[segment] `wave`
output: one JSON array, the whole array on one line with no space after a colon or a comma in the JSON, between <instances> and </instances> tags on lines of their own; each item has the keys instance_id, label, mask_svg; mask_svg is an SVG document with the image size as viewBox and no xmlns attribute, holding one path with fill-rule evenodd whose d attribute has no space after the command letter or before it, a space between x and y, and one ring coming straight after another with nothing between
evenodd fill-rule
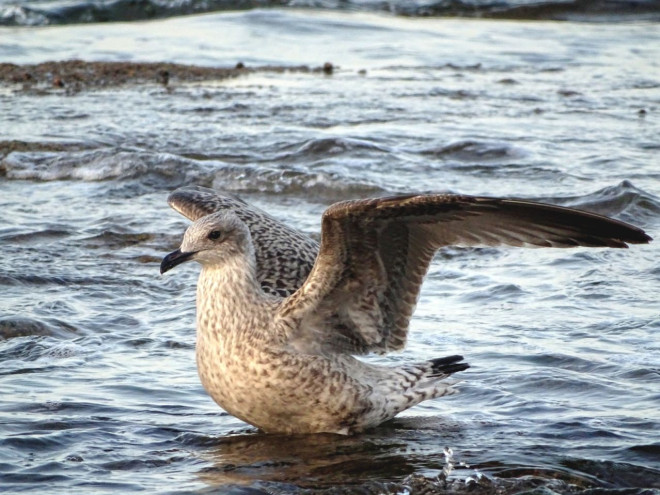
<instances>
[{"instance_id":1,"label":"wave","mask_svg":"<svg viewBox=\"0 0 660 495\"><path fill-rule=\"evenodd\" d=\"M243 10L260 7L283 5L287 3L264 0L164 0L117 0L106 2L102 0L92 1L71 1L29 2L16 3L0 6L0 25L26 25L31 26L107 22L118 22L137 21L201 13L229 10Z\"/></svg>"},{"instance_id":2,"label":"wave","mask_svg":"<svg viewBox=\"0 0 660 495\"><path fill-rule=\"evenodd\" d=\"M367 141L338 138L322 138L291 145L279 151L274 157L261 164L244 164L204 158L195 159L167 153L156 153L145 151L120 151L110 148L76 151L41 151L37 144L34 151L13 151L0 161L0 174L9 180L58 181L63 180L132 182L151 190L172 189L186 185L199 185L241 194L283 194L316 199L325 203L360 197L389 195L405 192L387 187L362 173L359 162L353 167L349 164L356 154L374 152L379 153L387 150ZM573 196L548 196L527 198L591 211L638 224L647 224L660 216L660 199L625 180L618 184L603 188L587 195ZM496 164L503 156L520 153L519 150L491 145L477 146L472 141L435 150L422 150L422 154L433 153L469 161L476 158L493 160ZM320 157L330 154L341 161L342 165L327 165L322 170L308 166ZM38 236L55 237L67 234L57 229L34 234Z\"/></svg>"},{"instance_id":3,"label":"wave","mask_svg":"<svg viewBox=\"0 0 660 495\"><path fill-rule=\"evenodd\" d=\"M4 340L12 338L30 336L55 336L64 337L74 334L78 331L70 324L60 320L52 319L46 321L20 316L5 316L0 319L0 340ZM20 357L25 359L25 355ZM17 356L10 356L14 358Z\"/></svg>"},{"instance_id":4,"label":"wave","mask_svg":"<svg viewBox=\"0 0 660 495\"><path fill-rule=\"evenodd\" d=\"M526 155L525 151L508 143L498 142L487 142L472 140L462 140L438 147L434 147L420 150L420 154L433 157L434 159L451 160L466 163L475 163L482 164L485 162L499 162L522 158Z\"/></svg>"},{"instance_id":5,"label":"wave","mask_svg":"<svg viewBox=\"0 0 660 495\"><path fill-rule=\"evenodd\" d=\"M0 174L11 180L29 180L42 181L77 180L91 182L114 181L136 181L144 186L156 189L171 189L186 185L200 185L238 193L249 193L303 195L326 201L334 201L363 196L383 195L387 191L366 179L352 179L341 172L308 170L301 166L292 165L275 167L226 163L218 160L193 159L165 153L152 153L144 151L117 151L113 149L101 149L76 152L24 151L9 153L0 163ZM333 146L330 141L321 140L316 145L307 142L290 152L283 153L293 162L299 161L302 154L318 155L320 149ZM337 153L353 149L355 144L336 147Z\"/></svg>"},{"instance_id":6,"label":"wave","mask_svg":"<svg viewBox=\"0 0 660 495\"><path fill-rule=\"evenodd\" d=\"M538 200L581 209L608 216L612 216L639 225L644 225L660 217L660 198L659 198L636 187L629 181L625 180L614 186L609 186L583 196L561 197L543 197Z\"/></svg>"},{"instance_id":7,"label":"wave","mask_svg":"<svg viewBox=\"0 0 660 495\"><path fill-rule=\"evenodd\" d=\"M60 180L79 180L91 182L140 178L145 179L152 176L171 182L175 185L198 181L206 176L211 179L209 173L201 162L163 153L159 154L137 151L117 151L113 149L104 149L69 153L30 151L9 153L0 163L0 169L8 179L21 180L53 181Z\"/></svg>"},{"instance_id":8,"label":"wave","mask_svg":"<svg viewBox=\"0 0 660 495\"><path fill-rule=\"evenodd\" d=\"M386 12L401 16L418 17L438 16L449 17L468 17L531 20L561 20L615 22L623 19L660 21L660 0L591 0L547 1L525 0L456 0L416 1L397 0L386 2L379 0L153 0L70 0L66 1L10 2L0 2L0 25L11 26L21 25L30 26L85 23L137 21L211 12L243 10L272 7L308 8L330 10L374 12Z\"/></svg>"}]
</instances>

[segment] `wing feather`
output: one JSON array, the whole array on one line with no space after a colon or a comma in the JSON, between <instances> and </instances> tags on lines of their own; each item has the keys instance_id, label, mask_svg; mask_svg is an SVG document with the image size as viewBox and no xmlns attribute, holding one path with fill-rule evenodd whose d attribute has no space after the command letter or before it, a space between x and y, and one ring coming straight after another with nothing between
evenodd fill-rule
<instances>
[{"instance_id":1,"label":"wing feather","mask_svg":"<svg viewBox=\"0 0 660 495\"><path fill-rule=\"evenodd\" d=\"M279 314L280 321L288 330L292 344L311 352L326 351L361 353L370 351L382 353L403 348L410 320L416 304L422 282L436 250L443 246L496 246L500 245L565 248L579 246L625 248L630 243L647 243L652 239L640 229L626 223L599 215L568 208L525 201L453 195L410 195L404 196L343 202L330 206L323 215L321 244L319 254L308 278L298 291L281 303Z\"/></svg>"}]
</instances>

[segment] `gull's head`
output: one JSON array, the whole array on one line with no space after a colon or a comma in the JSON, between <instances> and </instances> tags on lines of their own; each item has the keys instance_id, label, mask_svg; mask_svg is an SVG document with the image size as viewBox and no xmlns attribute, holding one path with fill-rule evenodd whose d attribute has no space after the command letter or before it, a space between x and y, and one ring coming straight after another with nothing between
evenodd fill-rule
<instances>
[{"instance_id":1,"label":"gull's head","mask_svg":"<svg viewBox=\"0 0 660 495\"><path fill-rule=\"evenodd\" d=\"M205 266L220 265L237 256L245 255L250 249L250 235L249 230L243 221L230 211L221 211L202 217L189 226L184 235L180 248L164 257L161 263L160 269L161 275L178 265L187 261L194 260Z\"/></svg>"}]
</instances>

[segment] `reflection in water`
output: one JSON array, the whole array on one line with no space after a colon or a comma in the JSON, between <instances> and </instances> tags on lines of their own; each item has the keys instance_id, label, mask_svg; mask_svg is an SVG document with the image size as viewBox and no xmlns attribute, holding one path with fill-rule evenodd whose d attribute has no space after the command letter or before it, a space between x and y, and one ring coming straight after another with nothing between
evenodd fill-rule
<instances>
[{"instance_id":1,"label":"reflection in water","mask_svg":"<svg viewBox=\"0 0 660 495\"><path fill-rule=\"evenodd\" d=\"M484 434L475 422L456 423L440 417L402 417L386 423L361 435L345 436L330 434L300 435L270 435L259 432L243 432L218 438L203 456L213 465L202 469L197 475L204 483L213 487L232 490L242 486L249 490L235 493L377 493L381 494L416 493L432 493L511 494L544 487L544 493L573 493L585 490L600 490L596 493L609 493L608 488L623 485L642 487L660 487L660 471L628 464L567 458L558 464L533 465L521 450L532 447L520 432L501 430L503 450L513 447L511 453L506 453L509 462L487 460L504 456L504 452L471 452L462 450L463 444L478 444L473 437ZM454 458L452 450L460 452Z\"/></svg>"},{"instance_id":2,"label":"reflection in water","mask_svg":"<svg viewBox=\"0 0 660 495\"><path fill-rule=\"evenodd\" d=\"M446 465L445 447L460 440L461 432L459 425L447 422L440 418L425 418L399 418L360 435L348 436L329 434L301 435L269 435L261 433L241 434L220 438L207 454L215 466L203 471L200 475L205 482L215 485L238 484L250 484L260 480L283 483L296 483L299 487L316 488L346 483L364 483L374 479L390 482L399 481L412 473L436 476L442 472Z\"/></svg>"}]
</instances>

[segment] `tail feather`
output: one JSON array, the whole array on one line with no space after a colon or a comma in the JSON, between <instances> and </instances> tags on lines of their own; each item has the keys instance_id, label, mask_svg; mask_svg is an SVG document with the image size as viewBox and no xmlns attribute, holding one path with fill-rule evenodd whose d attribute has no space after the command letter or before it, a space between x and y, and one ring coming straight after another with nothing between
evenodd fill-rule
<instances>
[{"instance_id":1,"label":"tail feather","mask_svg":"<svg viewBox=\"0 0 660 495\"><path fill-rule=\"evenodd\" d=\"M469 368L469 364L465 362L461 362L464 356L456 355L434 359L429 361L430 367L428 374L429 377L445 377L457 372L463 371Z\"/></svg>"},{"instance_id":2,"label":"tail feather","mask_svg":"<svg viewBox=\"0 0 660 495\"><path fill-rule=\"evenodd\" d=\"M375 394L380 397L384 403L383 407L375 412L367 422L371 425L378 424L423 401L453 394L458 391L451 387L459 382L444 379L452 374L469 368L468 363L462 362L463 356L455 355L388 369L389 378L377 381L378 392Z\"/></svg>"}]
</instances>

